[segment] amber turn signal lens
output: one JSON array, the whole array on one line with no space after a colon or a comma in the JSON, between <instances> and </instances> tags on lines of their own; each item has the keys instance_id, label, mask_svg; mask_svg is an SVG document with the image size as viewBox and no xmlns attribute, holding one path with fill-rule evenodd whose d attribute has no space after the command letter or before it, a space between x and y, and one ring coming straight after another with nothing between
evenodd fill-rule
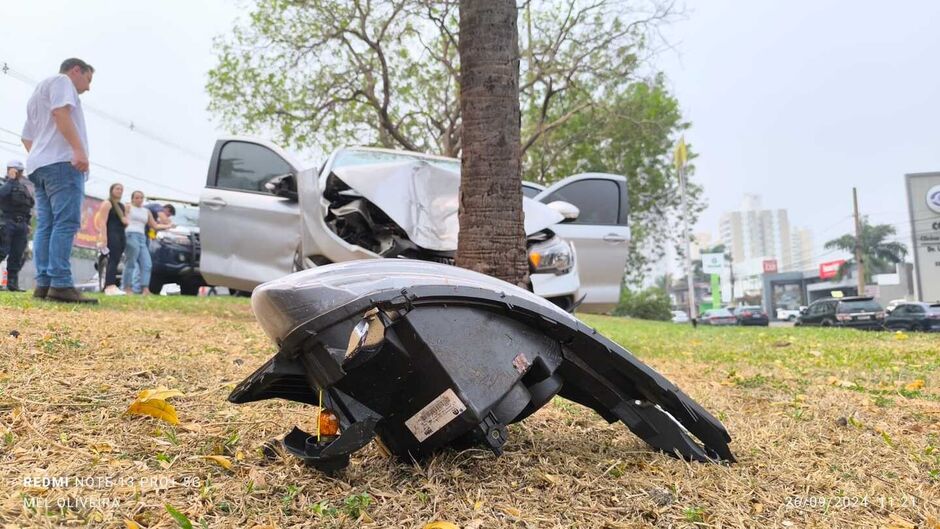
<instances>
[{"instance_id":1,"label":"amber turn signal lens","mask_svg":"<svg viewBox=\"0 0 940 529\"><path fill-rule=\"evenodd\" d=\"M529 260L531 264L534 268L538 268L541 261L541 256L539 253L535 252L531 252L530 254L529 252Z\"/></svg>"},{"instance_id":2,"label":"amber turn signal lens","mask_svg":"<svg viewBox=\"0 0 940 529\"><path fill-rule=\"evenodd\" d=\"M325 409L320 412L318 420L318 433L322 436L334 436L339 434L340 423L338 417L330 410Z\"/></svg>"}]
</instances>

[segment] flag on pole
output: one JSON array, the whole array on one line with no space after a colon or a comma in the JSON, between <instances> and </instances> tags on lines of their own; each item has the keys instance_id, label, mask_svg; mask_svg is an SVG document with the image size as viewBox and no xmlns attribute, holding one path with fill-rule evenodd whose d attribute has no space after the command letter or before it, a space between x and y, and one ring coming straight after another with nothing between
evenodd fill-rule
<instances>
[{"instance_id":1,"label":"flag on pole","mask_svg":"<svg viewBox=\"0 0 940 529\"><path fill-rule=\"evenodd\" d=\"M675 163L677 171L681 170L685 166L687 159L687 150L686 145L684 140L684 136L681 136L678 145L676 146L675 153Z\"/></svg>"}]
</instances>

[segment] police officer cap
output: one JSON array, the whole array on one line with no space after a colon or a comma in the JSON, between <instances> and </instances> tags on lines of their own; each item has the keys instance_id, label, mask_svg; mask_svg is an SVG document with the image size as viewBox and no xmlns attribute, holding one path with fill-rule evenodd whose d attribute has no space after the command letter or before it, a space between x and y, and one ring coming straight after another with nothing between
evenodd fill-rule
<instances>
[{"instance_id":1,"label":"police officer cap","mask_svg":"<svg viewBox=\"0 0 940 529\"><path fill-rule=\"evenodd\" d=\"M25 170L25 168L22 162L18 160L10 160L7 164L7 168L12 168L21 171Z\"/></svg>"}]
</instances>

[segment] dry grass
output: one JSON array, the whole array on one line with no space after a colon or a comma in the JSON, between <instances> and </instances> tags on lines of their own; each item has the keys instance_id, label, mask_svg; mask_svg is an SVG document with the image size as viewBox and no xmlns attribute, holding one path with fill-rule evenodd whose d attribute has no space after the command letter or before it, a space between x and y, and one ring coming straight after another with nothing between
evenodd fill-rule
<instances>
[{"instance_id":1,"label":"dry grass","mask_svg":"<svg viewBox=\"0 0 940 529\"><path fill-rule=\"evenodd\" d=\"M11 526L123 526L125 517L145 527L178 527L164 505L180 510L197 527L421 527L433 520L450 520L463 529L501 527L930 527L940 509L940 375L939 337L790 329L689 329L594 316L587 320L632 349L726 422L740 463L730 467L686 463L652 452L623 426L605 424L589 410L559 400L511 430L505 454L498 459L485 451L446 452L420 467L384 459L373 446L359 453L343 476L328 479L285 456L267 460L260 449L264 441L285 433L292 424L309 422L313 409L278 401L234 407L224 400L233 386L274 352L242 300L106 300L101 308L67 308L0 296L0 520ZM163 385L180 390L187 396L173 400L183 424L175 428L151 418L123 415L138 391ZM66 487L34 487L27 478L70 478ZM236 463L229 471L200 456L227 455ZM924 388L904 389L914 379L924 379ZM15 328L20 337L5 336Z\"/></svg>"}]
</instances>

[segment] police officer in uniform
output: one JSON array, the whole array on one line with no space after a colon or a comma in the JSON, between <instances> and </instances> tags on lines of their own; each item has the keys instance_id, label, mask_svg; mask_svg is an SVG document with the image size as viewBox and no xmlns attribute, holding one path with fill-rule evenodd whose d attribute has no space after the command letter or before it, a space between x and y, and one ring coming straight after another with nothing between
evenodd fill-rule
<instances>
[{"instance_id":1,"label":"police officer in uniform","mask_svg":"<svg viewBox=\"0 0 940 529\"><path fill-rule=\"evenodd\" d=\"M31 212L35 202L33 197L25 182L23 163L17 160L13 160L7 163L7 180L0 188L0 262L7 257L7 290L14 292L22 292L18 284L18 275L23 263L23 256L27 245Z\"/></svg>"}]
</instances>

